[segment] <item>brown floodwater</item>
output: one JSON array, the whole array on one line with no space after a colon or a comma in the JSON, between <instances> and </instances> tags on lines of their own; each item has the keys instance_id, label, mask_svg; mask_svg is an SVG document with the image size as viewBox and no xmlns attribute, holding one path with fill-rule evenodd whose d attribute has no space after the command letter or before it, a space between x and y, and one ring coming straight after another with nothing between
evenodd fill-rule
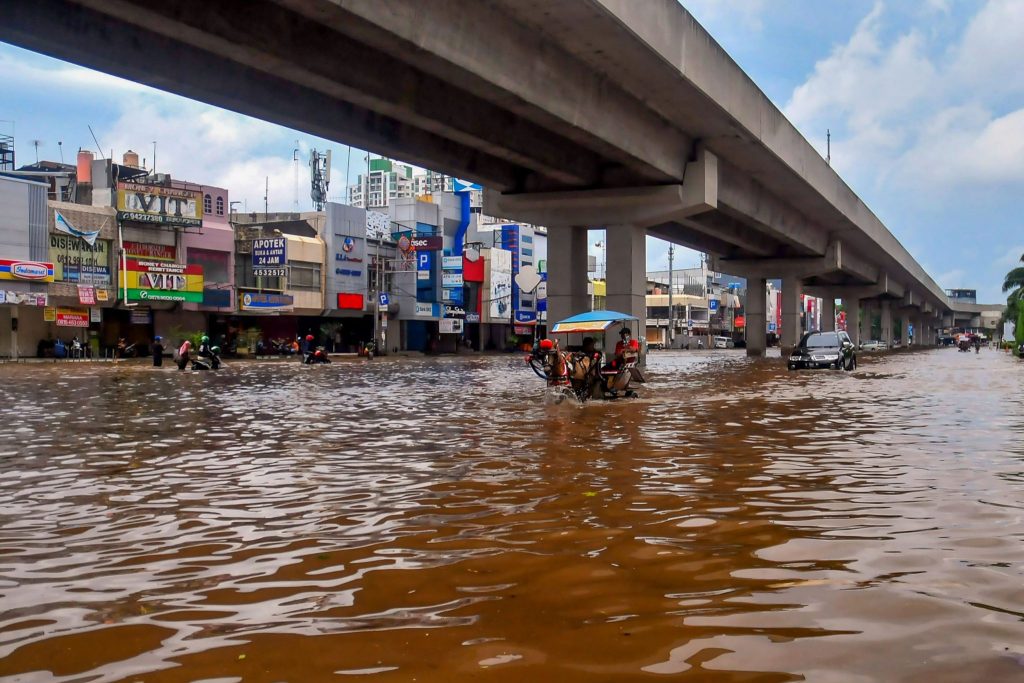
<instances>
[{"instance_id":1,"label":"brown floodwater","mask_svg":"<svg viewBox=\"0 0 1024 683\"><path fill-rule=\"evenodd\" d=\"M0 680L26 683L61 681L370 681L682 681L723 682L1024 681L1024 363L998 352L933 351L864 358L857 372L787 373L779 360L750 362L739 352L654 352L640 400L582 405L553 404L518 356L350 361L314 368L291 363L230 363L221 373L185 373L130 363L0 366Z\"/></svg>"}]
</instances>

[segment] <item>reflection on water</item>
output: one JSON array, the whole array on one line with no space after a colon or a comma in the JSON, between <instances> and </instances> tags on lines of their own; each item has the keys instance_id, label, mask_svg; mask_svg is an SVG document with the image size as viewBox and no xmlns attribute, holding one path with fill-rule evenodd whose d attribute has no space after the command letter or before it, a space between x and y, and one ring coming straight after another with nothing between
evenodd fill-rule
<instances>
[{"instance_id":1,"label":"reflection on water","mask_svg":"<svg viewBox=\"0 0 1024 683\"><path fill-rule=\"evenodd\" d=\"M232 364L216 375L111 365L0 366L0 677L14 681L310 681L364 678L373 681L627 681L666 678L699 681L1024 681L1024 364L993 351L978 355L939 350L863 361L859 372L789 374L776 362L751 362L737 353L655 353L643 398L630 402L548 405L539 384L517 357L343 362L315 369L290 363Z\"/></svg>"}]
</instances>

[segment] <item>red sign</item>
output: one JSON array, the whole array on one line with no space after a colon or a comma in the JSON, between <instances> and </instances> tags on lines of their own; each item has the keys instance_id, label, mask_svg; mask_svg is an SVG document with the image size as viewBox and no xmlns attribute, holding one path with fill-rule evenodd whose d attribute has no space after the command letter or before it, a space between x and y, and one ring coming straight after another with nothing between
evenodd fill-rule
<instances>
[{"instance_id":1,"label":"red sign","mask_svg":"<svg viewBox=\"0 0 1024 683\"><path fill-rule=\"evenodd\" d=\"M738 329L739 328L745 328L745 317L741 315L736 315L734 322L734 327Z\"/></svg>"},{"instance_id":2,"label":"red sign","mask_svg":"<svg viewBox=\"0 0 1024 683\"><path fill-rule=\"evenodd\" d=\"M81 327L86 328L89 326L90 316L88 309L70 308L65 308L61 307L56 309L56 314L55 321L57 326L72 327Z\"/></svg>"},{"instance_id":3,"label":"red sign","mask_svg":"<svg viewBox=\"0 0 1024 683\"><path fill-rule=\"evenodd\" d=\"M365 307L363 294L353 293L339 293L337 296L337 308L341 310L357 310L362 311Z\"/></svg>"},{"instance_id":4,"label":"red sign","mask_svg":"<svg viewBox=\"0 0 1024 683\"><path fill-rule=\"evenodd\" d=\"M418 236L411 238L411 248L417 251L439 251L443 249L443 237L439 236Z\"/></svg>"},{"instance_id":5,"label":"red sign","mask_svg":"<svg viewBox=\"0 0 1024 683\"><path fill-rule=\"evenodd\" d=\"M91 306L96 304L95 288L93 286L79 285L77 286L79 303L84 305Z\"/></svg>"},{"instance_id":6,"label":"red sign","mask_svg":"<svg viewBox=\"0 0 1024 683\"><path fill-rule=\"evenodd\" d=\"M177 257L176 248L171 245L162 245L129 241L123 243L126 254L130 257L140 257L148 259L152 259L169 260L174 261Z\"/></svg>"}]
</instances>

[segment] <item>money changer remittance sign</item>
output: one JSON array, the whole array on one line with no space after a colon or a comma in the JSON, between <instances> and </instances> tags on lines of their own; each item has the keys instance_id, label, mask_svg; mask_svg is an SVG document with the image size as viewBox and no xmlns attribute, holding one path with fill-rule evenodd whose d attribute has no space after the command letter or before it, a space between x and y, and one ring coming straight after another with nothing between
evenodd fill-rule
<instances>
[{"instance_id":1,"label":"money changer remittance sign","mask_svg":"<svg viewBox=\"0 0 1024 683\"><path fill-rule=\"evenodd\" d=\"M129 301L165 301L202 303L204 282L202 266L159 261L134 260L129 258L125 274L126 282L122 280L121 287L127 287L127 297Z\"/></svg>"}]
</instances>

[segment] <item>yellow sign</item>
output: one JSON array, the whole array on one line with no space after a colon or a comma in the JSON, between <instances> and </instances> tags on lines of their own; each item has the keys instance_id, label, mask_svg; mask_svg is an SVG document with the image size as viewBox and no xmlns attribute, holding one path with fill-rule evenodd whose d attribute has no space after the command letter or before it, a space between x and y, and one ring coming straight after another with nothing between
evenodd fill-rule
<instances>
[{"instance_id":1,"label":"yellow sign","mask_svg":"<svg viewBox=\"0 0 1024 683\"><path fill-rule=\"evenodd\" d=\"M56 307L45 307L43 313L43 318L44 322L55 322L56 318Z\"/></svg>"},{"instance_id":2,"label":"yellow sign","mask_svg":"<svg viewBox=\"0 0 1024 683\"><path fill-rule=\"evenodd\" d=\"M72 236L50 234L49 258L54 263L54 280L89 285L112 284L110 264L110 240L97 239L91 247L84 239Z\"/></svg>"}]
</instances>

